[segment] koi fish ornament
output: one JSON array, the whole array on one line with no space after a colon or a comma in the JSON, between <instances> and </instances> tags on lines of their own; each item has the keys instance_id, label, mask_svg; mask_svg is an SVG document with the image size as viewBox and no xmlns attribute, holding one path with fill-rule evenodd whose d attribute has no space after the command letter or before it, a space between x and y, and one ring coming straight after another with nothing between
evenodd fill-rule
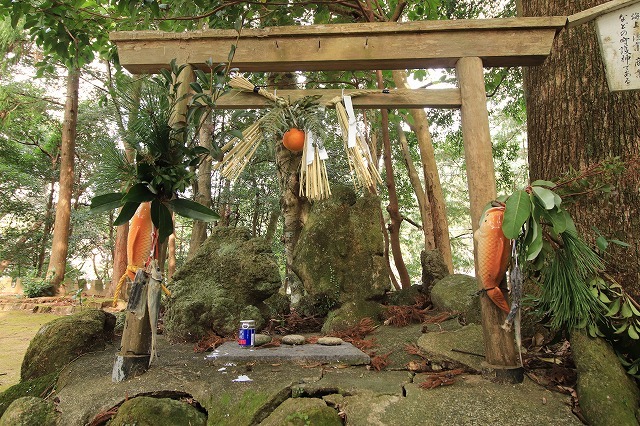
<instances>
[{"instance_id":1,"label":"koi fish ornament","mask_svg":"<svg viewBox=\"0 0 640 426\"><path fill-rule=\"evenodd\" d=\"M152 245L152 236L153 226L150 213L150 202L146 202L140 204L130 223L127 243L127 262L129 266L127 273L132 282L136 272L129 269L138 268L145 268L145 265L151 253Z\"/></svg>"},{"instance_id":2,"label":"koi fish ornament","mask_svg":"<svg viewBox=\"0 0 640 426\"><path fill-rule=\"evenodd\" d=\"M474 238L477 244L477 254L478 260L477 269L477 273L487 294L494 304L504 311L508 313L510 310L500 286L501 283L505 276L509 261L511 248L509 239L505 238L502 228L505 206L490 207L485 213L479 228L474 232Z\"/></svg>"}]
</instances>

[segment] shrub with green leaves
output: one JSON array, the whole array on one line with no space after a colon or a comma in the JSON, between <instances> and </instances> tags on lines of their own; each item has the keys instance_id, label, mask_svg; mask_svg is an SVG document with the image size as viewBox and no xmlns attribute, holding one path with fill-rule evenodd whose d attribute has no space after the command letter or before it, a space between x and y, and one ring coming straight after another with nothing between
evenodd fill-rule
<instances>
[{"instance_id":1,"label":"shrub with green leaves","mask_svg":"<svg viewBox=\"0 0 640 426\"><path fill-rule=\"evenodd\" d=\"M28 277L24 277L22 280L23 293L26 297L31 298L45 296L51 288L51 283L41 278Z\"/></svg>"}]
</instances>

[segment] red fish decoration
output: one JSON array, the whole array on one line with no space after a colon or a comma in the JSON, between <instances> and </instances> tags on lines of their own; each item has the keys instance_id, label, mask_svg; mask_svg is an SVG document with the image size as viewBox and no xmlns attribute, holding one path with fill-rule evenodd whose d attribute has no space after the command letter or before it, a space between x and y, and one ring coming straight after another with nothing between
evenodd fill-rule
<instances>
[{"instance_id":1,"label":"red fish decoration","mask_svg":"<svg viewBox=\"0 0 640 426\"><path fill-rule=\"evenodd\" d=\"M152 245L152 236L153 226L150 214L150 202L145 202L139 206L130 223L127 246L127 259L129 267L127 271L129 277L133 282L135 275L135 268L145 268L145 265L150 256Z\"/></svg>"},{"instance_id":2,"label":"red fish decoration","mask_svg":"<svg viewBox=\"0 0 640 426\"><path fill-rule=\"evenodd\" d=\"M502 310L508 313L510 309L501 288L499 287L505 275L509 263L510 255L510 240L505 237L502 228L505 206L492 207L487 210L478 229L474 232L474 238L477 244L477 274L482 283L485 290L490 299Z\"/></svg>"}]
</instances>

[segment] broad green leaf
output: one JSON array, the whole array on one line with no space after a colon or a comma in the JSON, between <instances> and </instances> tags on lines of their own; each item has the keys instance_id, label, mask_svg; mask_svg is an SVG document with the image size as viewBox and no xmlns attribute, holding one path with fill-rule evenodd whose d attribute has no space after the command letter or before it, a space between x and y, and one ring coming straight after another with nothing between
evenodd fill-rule
<instances>
[{"instance_id":1,"label":"broad green leaf","mask_svg":"<svg viewBox=\"0 0 640 426\"><path fill-rule=\"evenodd\" d=\"M530 243L527 248L527 255L526 259L531 260L535 259L541 251L543 246L543 242L542 233L537 222L535 220L531 220L532 228L533 235Z\"/></svg>"},{"instance_id":2,"label":"broad green leaf","mask_svg":"<svg viewBox=\"0 0 640 426\"><path fill-rule=\"evenodd\" d=\"M601 235L596 239L596 246L597 246L599 250L604 251L607 249L608 245L608 243L605 237Z\"/></svg>"},{"instance_id":3,"label":"broad green leaf","mask_svg":"<svg viewBox=\"0 0 640 426\"><path fill-rule=\"evenodd\" d=\"M152 222L158 230L158 242L163 243L173 232L173 221L171 213L165 205L159 200L156 199L152 201L150 210Z\"/></svg>"},{"instance_id":4,"label":"broad green leaf","mask_svg":"<svg viewBox=\"0 0 640 426\"><path fill-rule=\"evenodd\" d=\"M154 200L155 196L150 190L147 184L143 183L138 183L130 188L126 194L123 198L123 202L135 202L139 203L146 202Z\"/></svg>"},{"instance_id":5,"label":"broad green leaf","mask_svg":"<svg viewBox=\"0 0 640 426\"><path fill-rule=\"evenodd\" d=\"M629 325L629 323L627 322L625 322L613 333L616 334L620 334L624 332L627 328Z\"/></svg>"},{"instance_id":6,"label":"broad green leaf","mask_svg":"<svg viewBox=\"0 0 640 426\"><path fill-rule=\"evenodd\" d=\"M205 222L209 222L220 219L220 216L212 210L196 202L186 199L177 198L167 202L167 207L179 215L189 218Z\"/></svg>"},{"instance_id":7,"label":"broad green leaf","mask_svg":"<svg viewBox=\"0 0 640 426\"><path fill-rule=\"evenodd\" d=\"M118 216L114 222L114 226L118 226L126 223L132 218L136 211L140 203L136 202L126 202L123 206Z\"/></svg>"},{"instance_id":8,"label":"broad green leaf","mask_svg":"<svg viewBox=\"0 0 640 426\"><path fill-rule=\"evenodd\" d=\"M609 240L610 243L613 243L620 246L626 247L630 247L630 244L620 240L614 239Z\"/></svg>"},{"instance_id":9,"label":"broad green leaf","mask_svg":"<svg viewBox=\"0 0 640 426\"><path fill-rule=\"evenodd\" d=\"M506 205L502 228L504 235L509 239L514 239L519 236L522 226L529 218L531 214L531 200L529 195L526 191L518 190L513 193L506 201Z\"/></svg>"},{"instance_id":10,"label":"broad green leaf","mask_svg":"<svg viewBox=\"0 0 640 426\"><path fill-rule=\"evenodd\" d=\"M542 203L544 207L548 210L552 209L555 205L555 200L554 193L547 189L537 186L532 186L532 190L535 195Z\"/></svg>"},{"instance_id":11,"label":"broad green leaf","mask_svg":"<svg viewBox=\"0 0 640 426\"><path fill-rule=\"evenodd\" d=\"M633 304L634 303L629 302L629 304L630 308L634 315L640 317L640 310L637 309Z\"/></svg>"},{"instance_id":12,"label":"broad green leaf","mask_svg":"<svg viewBox=\"0 0 640 426\"><path fill-rule=\"evenodd\" d=\"M611 303L611 301L606 295L604 292L600 292L599 295L599 299L604 303Z\"/></svg>"},{"instance_id":13,"label":"broad green leaf","mask_svg":"<svg viewBox=\"0 0 640 426\"><path fill-rule=\"evenodd\" d=\"M605 315L609 317L614 316L619 312L620 308L620 299L618 298L614 300L614 301L610 307Z\"/></svg>"},{"instance_id":14,"label":"broad green leaf","mask_svg":"<svg viewBox=\"0 0 640 426\"><path fill-rule=\"evenodd\" d=\"M556 207L555 209L549 210L547 216L551 222L553 229L555 233L559 234L565 231L567 227L566 220L566 216L562 210L560 210Z\"/></svg>"},{"instance_id":15,"label":"broad green leaf","mask_svg":"<svg viewBox=\"0 0 640 426\"><path fill-rule=\"evenodd\" d=\"M551 188L555 187L556 185L554 182L546 180L537 180L533 182L532 181L531 186L542 186L546 187Z\"/></svg>"},{"instance_id":16,"label":"broad green leaf","mask_svg":"<svg viewBox=\"0 0 640 426\"><path fill-rule=\"evenodd\" d=\"M627 318L629 318L633 316L633 311L631 310L630 303L626 301L622 304L621 311L621 313L622 317Z\"/></svg>"},{"instance_id":17,"label":"broad green leaf","mask_svg":"<svg viewBox=\"0 0 640 426\"><path fill-rule=\"evenodd\" d=\"M90 209L93 213L101 213L106 211L110 211L121 206L124 193L110 193L108 194L101 195L91 198Z\"/></svg>"},{"instance_id":18,"label":"broad green leaf","mask_svg":"<svg viewBox=\"0 0 640 426\"><path fill-rule=\"evenodd\" d=\"M637 331L633 325L632 325L628 327L628 333L631 338L635 340L636 340L640 339L640 336Z\"/></svg>"}]
</instances>

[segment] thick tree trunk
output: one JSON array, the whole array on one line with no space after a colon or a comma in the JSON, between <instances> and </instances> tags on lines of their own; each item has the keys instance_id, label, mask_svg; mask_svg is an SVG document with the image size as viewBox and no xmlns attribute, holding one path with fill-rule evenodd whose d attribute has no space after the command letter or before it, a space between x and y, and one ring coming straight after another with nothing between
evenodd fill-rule
<instances>
[{"instance_id":1,"label":"thick tree trunk","mask_svg":"<svg viewBox=\"0 0 640 426\"><path fill-rule=\"evenodd\" d=\"M207 207L212 207L212 190L211 183L212 161L211 157L207 156L198 169L197 186L195 201ZM187 259L192 258L198 249L207 238L207 223L202 221L194 220ZM211 150L211 141L213 130L213 124L210 116L207 120L203 115L203 121L200 128L199 135L199 145Z\"/></svg>"},{"instance_id":2,"label":"thick tree trunk","mask_svg":"<svg viewBox=\"0 0 640 426\"><path fill-rule=\"evenodd\" d=\"M434 241L436 247L441 253L450 273L453 273L453 265L448 224L448 220L446 214L446 207L436 162L434 149L429 128L429 122L425 112L422 108L409 110L414 122L412 129L416 134L421 157L425 186L424 190L431 213ZM402 71L393 71L394 81L397 87L404 87L408 88L406 72ZM425 244L425 249L429 249Z\"/></svg>"},{"instance_id":3,"label":"thick tree trunk","mask_svg":"<svg viewBox=\"0 0 640 426\"><path fill-rule=\"evenodd\" d=\"M400 229L402 218L399 212L398 201L393 173L390 141L388 111L384 109L381 110L382 124L381 123L384 152L384 161L386 173L386 185L388 190L389 202L387 209L390 216L390 222L388 226L391 249L395 265L399 275L401 287L406 288L411 286L410 277L403 259L400 242ZM382 89L384 85L381 71L377 71L378 87Z\"/></svg>"},{"instance_id":4,"label":"thick tree trunk","mask_svg":"<svg viewBox=\"0 0 640 426\"><path fill-rule=\"evenodd\" d=\"M68 251L70 218L71 214L71 199L73 191L74 175L74 160L77 124L77 116L80 70L71 68L68 70L66 99L62 132L60 163L59 191L57 203L50 260L46 276L57 293L64 278Z\"/></svg>"},{"instance_id":5,"label":"thick tree trunk","mask_svg":"<svg viewBox=\"0 0 640 426\"><path fill-rule=\"evenodd\" d=\"M525 73L530 169L531 179L553 179L573 169L585 168L611 157L618 156L622 160L637 159L640 148L640 91L609 92L594 26L592 22L561 31L555 40L551 55L541 66L528 68ZM613 183L613 191L609 194L595 194L582 198L569 208L579 231L593 241L595 227L608 238L615 238L629 243L632 247L626 248L610 245L607 266L610 273L637 300L640 296L640 209L640 176L636 168ZM606 2L602 0L522 0L523 16L569 15Z\"/></svg>"}]
</instances>

